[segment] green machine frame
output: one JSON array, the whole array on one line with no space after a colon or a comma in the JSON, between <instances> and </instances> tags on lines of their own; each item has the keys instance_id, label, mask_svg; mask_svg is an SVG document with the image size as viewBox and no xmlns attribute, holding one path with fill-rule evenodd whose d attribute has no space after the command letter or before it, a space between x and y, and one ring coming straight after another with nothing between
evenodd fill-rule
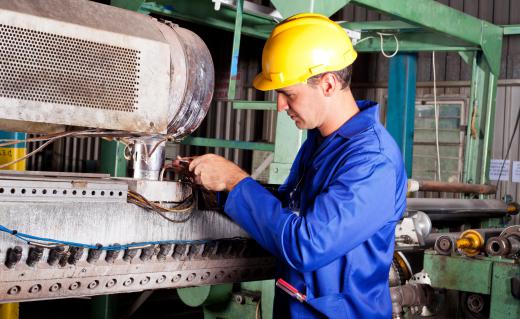
<instances>
[{"instance_id":1,"label":"green machine frame","mask_svg":"<svg viewBox=\"0 0 520 319\"><path fill-rule=\"evenodd\" d=\"M468 113L468 122L463 181L469 183L487 183L493 130L497 82L500 66L503 35L520 34L520 26L498 26L471 16L431 0L414 0L411 6L409 0L331 0L325 1L303 0L272 0L274 6L284 18L299 12L316 12L329 16L348 4L353 4L367 8L395 18L395 20L342 23L345 28L361 31L364 38L372 37L381 31L395 34L399 42L399 51L409 53L425 51L451 51L458 52L466 63L472 66L470 109ZM148 1L142 0L111 0L113 5L145 13L152 13L201 24L234 32L228 98L235 109L275 110L277 105L273 102L261 101L245 101L235 100L235 91L241 34L265 39L279 19L262 12L244 9L244 0L230 1L213 1L165 0ZM295 155L305 137L305 133L296 129L283 114L279 114L277 121L277 129L276 140L274 144L202 138L188 138L182 143L199 146L236 148L241 149L274 151L274 160L270 167L269 183L281 183L285 179ZM379 52L382 47L376 36L355 46L359 52ZM401 146L404 153L410 154L410 134L404 134L405 138ZM383 49L390 52L396 49L396 41L385 41ZM402 112L388 108L390 112ZM406 130L410 131L410 125L406 125ZM412 171L409 163L407 171ZM279 147L283 140L284 147Z\"/></svg>"},{"instance_id":2,"label":"green machine frame","mask_svg":"<svg viewBox=\"0 0 520 319\"><path fill-rule=\"evenodd\" d=\"M342 24L346 29L361 31L361 41L355 47L358 52L380 52L381 48L388 52L393 52L399 44L399 53L391 64L390 81L406 81L406 86L389 86L389 96L393 95L396 99L389 99L387 118L402 119L399 125L389 128L403 151L408 172L411 173L411 160L413 137L413 115L415 87L415 59L413 54L417 52L445 51L458 52L462 59L472 67L471 91L465 152L463 183L487 183L491 153L497 84L500 68L503 36L520 34L520 25L498 26L471 16L431 0L272 0L271 2L284 18L300 12L315 12L330 16L346 5L353 4L379 12L395 19L386 21L346 22ZM267 101L248 101L236 100L235 88L240 48L240 39L242 35L266 39L274 26L280 20L267 13L248 9L243 0L230 1L148 0L113 0L110 4L147 14L152 13L230 31L234 34L231 60L229 87L227 96L234 109L276 110L276 103ZM508 294L507 278L518 274L518 265L505 260L485 258L484 260L439 256L427 252L424 257L425 269L429 272L434 287L464 291L488 294ZM305 136L305 132L296 129L284 113L277 116L276 137L274 144L192 137L185 139L184 144L212 147L223 147L274 152L274 159L270 166L269 183L281 183L287 175L291 164ZM228 301L220 306L203 304L215 294L222 296L224 290L192 288L181 293L188 303L204 305L205 317L239 318L256 317L256 311L252 314L260 299L251 294L240 302L231 303L228 289ZM511 299L509 294L503 302L491 301L491 318L509 318L511 314L520 313L520 301ZM272 282L268 284L256 284L250 287L245 283L239 285L232 290L247 291L255 289L265 296L264 303L272 298ZM473 280L456 280L469 272L485 274L487 283L480 288L467 286ZM392 33L399 42L388 40L381 44L377 32ZM262 318L270 318L269 308L262 304ZM443 269L453 270L453 275L445 276ZM391 92L405 89L404 93Z\"/></svg>"}]
</instances>

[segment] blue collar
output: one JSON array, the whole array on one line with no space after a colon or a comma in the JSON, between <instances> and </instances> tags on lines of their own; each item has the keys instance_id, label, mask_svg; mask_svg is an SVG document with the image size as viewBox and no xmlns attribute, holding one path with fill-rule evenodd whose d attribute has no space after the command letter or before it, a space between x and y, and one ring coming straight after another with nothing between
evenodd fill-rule
<instances>
[{"instance_id":1,"label":"blue collar","mask_svg":"<svg viewBox=\"0 0 520 319\"><path fill-rule=\"evenodd\" d=\"M367 100L357 100L356 102L360 110L360 111L346 122L337 130L326 138L327 139L332 136L338 134L343 137L348 139L367 129L376 123L378 123L380 118L379 111L379 105L375 102ZM308 135L312 137L317 138L320 134L318 128L309 130Z\"/></svg>"},{"instance_id":2,"label":"blue collar","mask_svg":"<svg viewBox=\"0 0 520 319\"><path fill-rule=\"evenodd\" d=\"M351 138L361 132L364 131L375 124L379 122L379 105L375 102L367 100L358 100L356 102L360 110L360 112L355 115L342 125L337 131L339 135L345 138Z\"/></svg>"}]
</instances>

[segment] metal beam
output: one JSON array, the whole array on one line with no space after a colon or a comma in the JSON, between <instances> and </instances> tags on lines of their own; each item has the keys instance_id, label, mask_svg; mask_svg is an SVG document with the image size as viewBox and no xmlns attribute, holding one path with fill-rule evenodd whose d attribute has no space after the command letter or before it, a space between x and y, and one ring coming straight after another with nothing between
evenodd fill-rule
<instances>
[{"instance_id":1,"label":"metal beam","mask_svg":"<svg viewBox=\"0 0 520 319\"><path fill-rule=\"evenodd\" d=\"M380 21L374 21L352 22L344 22L339 24L343 27L351 30L362 31L385 31L392 30L390 31L411 30L423 30L423 28L419 26L402 21L398 20L382 20Z\"/></svg>"},{"instance_id":2,"label":"metal beam","mask_svg":"<svg viewBox=\"0 0 520 319\"><path fill-rule=\"evenodd\" d=\"M448 51L476 51L480 50L479 46L435 32L420 31L422 32L411 32L395 33L399 47L399 52L415 52ZM364 34L365 36L355 45L355 49L359 52L381 52L381 38L377 33L369 32ZM397 47L397 43L393 36L383 36L383 48L386 53L391 53L395 51Z\"/></svg>"},{"instance_id":3,"label":"metal beam","mask_svg":"<svg viewBox=\"0 0 520 319\"><path fill-rule=\"evenodd\" d=\"M492 24L456 10L437 2L430 0L395 0L391 1L383 0L351 0L348 2L358 5L392 16L409 23L418 25L463 40L481 47L492 72L497 76L500 71L500 64L503 32L501 28Z\"/></svg>"},{"instance_id":4,"label":"metal beam","mask_svg":"<svg viewBox=\"0 0 520 319\"><path fill-rule=\"evenodd\" d=\"M250 150L270 151L274 151L275 147L273 144L265 143L250 142L234 140L225 140L219 139L198 137L194 137L188 136L180 143L187 145L197 146L212 147L218 147L239 149Z\"/></svg>"},{"instance_id":5,"label":"metal beam","mask_svg":"<svg viewBox=\"0 0 520 319\"><path fill-rule=\"evenodd\" d=\"M235 24L236 12L235 8L227 6L221 6L217 11L211 1L169 0L160 0L153 2L145 2L139 7L139 12L146 13L151 13L171 17L179 20L191 22L226 30L233 32L235 29ZM276 22L276 17L270 16L260 12L256 13L249 11L243 11L241 34L264 39L268 37ZM126 8L123 3L121 7Z\"/></svg>"},{"instance_id":6,"label":"metal beam","mask_svg":"<svg viewBox=\"0 0 520 319\"><path fill-rule=\"evenodd\" d=\"M236 86L238 71L238 66L240 46L241 34L242 25L243 17L243 6L244 0L237 0L236 3L237 5L236 10L235 23L233 37L232 55L231 59L230 68L230 76L228 86L228 92L227 96L229 100L234 100L236 96Z\"/></svg>"},{"instance_id":7,"label":"metal beam","mask_svg":"<svg viewBox=\"0 0 520 319\"><path fill-rule=\"evenodd\" d=\"M473 56L472 67L471 95L468 116L464 168L464 182L469 183L474 183L485 184L488 180L489 165L491 156L491 145L493 137L497 84L497 77L491 73L487 64L483 61L482 54L479 52Z\"/></svg>"},{"instance_id":8,"label":"metal beam","mask_svg":"<svg viewBox=\"0 0 520 319\"><path fill-rule=\"evenodd\" d=\"M276 111L277 109L276 102L264 101L244 101L234 100L236 101L232 101L233 107L233 109L238 110L272 110Z\"/></svg>"},{"instance_id":9,"label":"metal beam","mask_svg":"<svg viewBox=\"0 0 520 319\"><path fill-rule=\"evenodd\" d=\"M503 34L506 35L516 35L520 34L520 24L516 24L518 25L507 25L503 26Z\"/></svg>"},{"instance_id":10,"label":"metal beam","mask_svg":"<svg viewBox=\"0 0 520 319\"><path fill-rule=\"evenodd\" d=\"M329 0L325 1L305 0L293 0L289 1L285 0L271 0L271 2L281 14L285 18L289 17L298 13L306 12L319 13L328 16L330 16L346 5L348 2L348 0Z\"/></svg>"}]
</instances>

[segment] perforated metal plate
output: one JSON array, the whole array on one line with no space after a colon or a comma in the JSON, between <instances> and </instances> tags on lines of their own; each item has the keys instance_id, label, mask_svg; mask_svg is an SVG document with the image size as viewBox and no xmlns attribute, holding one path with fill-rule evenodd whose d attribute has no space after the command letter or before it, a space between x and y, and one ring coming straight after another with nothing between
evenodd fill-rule
<instances>
[{"instance_id":1,"label":"perforated metal plate","mask_svg":"<svg viewBox=\"0 0 520 319\"><path fill-rule=\"evenodd\" d=\"M0 24L0 80L3 84L0 88L0 96L18 99L85 107L132 112L137 108L140 51L82 40L69 37Z\"/></svg>"},{"instance_id":2,"label":"perforated metal plate","mask_svg":"<svg viewBox=\"0 0 520 319\"><path fill-rule=\"evenodd\" d=\"M114 129L136 132L166 133L168 121L170 72L170 49L166 43L94 28L12 11L0 9L0 117L5 119L23 121ZM149 17L136 15L135 24L144 24L151 27ZM27 5L39 5L29 1Z\"/></svg>"}]
</instances>

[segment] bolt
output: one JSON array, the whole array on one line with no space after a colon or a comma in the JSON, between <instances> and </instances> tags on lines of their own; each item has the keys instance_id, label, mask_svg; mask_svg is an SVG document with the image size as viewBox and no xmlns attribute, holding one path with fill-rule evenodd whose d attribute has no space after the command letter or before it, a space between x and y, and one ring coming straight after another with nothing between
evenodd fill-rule
<instances>
[{"instance_id":1,"label":"bolt","mask_svg":"<svg viewBox=\"0 0 520 319\"><path fill-rule=\"evenodd\" d=\"M21 260L22 254L23 249L19 246L15 246L14 248L9 248L7 251L7 255L6 259L5 264L8 268L12 268Z\"/></svg>"},{"instance_id":2,"label":"bolt","mask_svg":"<svg viewBox=\"0 0 520 319\"><path fill-rule=\"evenodd\" d=\"M97 280L93 280L95 281L90 282L87 287L89 288L87 289L92 289L96 288L99 284L99 281Z\"/></svg>"},{"instance_id":3,"label":"bolt","mask_svg":"<svg viewBox=\"0 0 520 319\"><path fill-rule=\"evenodd\" d=\"M49 289L50 292L55 292L61 289L61 285L60 283L56 283L52 285L51 285Z\"/></svg>"},{"instance_id":4,"label":"bolt","mask_svg":"<svg viewBox=\"0 0 520 319\"><path fill-rule=\"evenodd\" d=\"M163 275L157 279L156 282L157 284L161 284L162 283L166 280L166 276L164 275Z\"/></svg>"},{"instance_id":5,"label":"bolt","mask_svg":"<svg viewBox=\"0 0 520 319\"><path fill-rule=\"evenodd\" d=\"M14 286L10 288L7 293L10 295L15 295L19 293L21 289L19 286Z\"/></svg>"},{"instance_id":6,"label":"bolt","mask_svg":"<svg viewBox=\"0 0 520 319\"><path fill-rule=\"evenodd\" d=\"M78 289L81 285L81 283L79 282L75 282L73 283L69 286L69 290L74 290Z\"/></svg>"},{"instance_id":7,"label":"bolt","mask_svg":"<svg viewBox=\"0 0 520 319\"><path fill-rule=\"evenodd\" d=\"M43 248L37 247L31 247L29 250L28 256L26 262L28 266L33 267L40 261L43 255Z\"/></svg>"},{"instance_id":8,"label":"bolt","mask_svg":"<svg viewBox=\"0 0 520 319\"><path fill-rule=\"evenodd\" d=\"M143 278L140 282L140 285L144 285L149 283L150 279L150 277L146 276L148 277Z\"/></svg>"},{"instance_id":9,"label":"bolt","mask_svg":"<svg viewBox=\"0 0 520 319\"><path fill-rule=\"evenodd\" d=\"M186 280L190 282L194 280L196 278L196 274L195 273L191 273L187 278Z\"/></svg>"},{"instance_id":10,"label":"bolt","mask_svg":"<svg viewBox=\"0 0 520 319\"><path fill-rule=\"evenodd\" d=\"M120 251L116 250L109 250L108 252L107 250L105 257L105 261L108 263L112 263L116 260L118 256ZM113 244L116 245L120 245L118 244Z\"/></svg>"},{"instance_id":11,"label":"bolt","mask_svg":"<svg viewBox=\"0 0 520 319\"><path fill-rule=\"evenodd\" d=\"M172 278L172 282L178 282L182 277L182 275L181 274L177 274Z\"/></svg>"},{"instance_id":12,"label":"bolt","mask_svg":"<svg viewBox=\"0 0 520 319\"><path fill-rule=\"evenodd\" d=\"M205 273L201 276L202 281L203 280L205 280L209 278L210 276L210 272L207 272Z\"/></svg>"},{"instance_id":13,"label":"bolt","mask_svg":"<svg viewBox=\"0 0 520 319\"><path fill-rule=\"evenodd\" d=\"M31 286L29 290L29 293L38 293L41 289L41 285L37 284L36 284L32 286Z\"/></svg>"},{"instance_id":14,"label":"bolt","mask_svg":"<svg viewBox=\"0 0 520 319\"><path fill-rule=\"evenodd\" d=\"M111 288L115 286L117 282L117 280L115 279L111 279L106 283L105 287L106 285L106 288Z\"/></svg>"},{"instance_id":15,"label":"bolt","mask_svg":"<svg viewBox=\"0 0 520 319\"><path fill-rule=\"evenodd\" d=\"M132 285L134 283L134 279L133 278L129 278L127 279L123 282L123 286L127 287Z\"/></svg>"}]
</instances>

